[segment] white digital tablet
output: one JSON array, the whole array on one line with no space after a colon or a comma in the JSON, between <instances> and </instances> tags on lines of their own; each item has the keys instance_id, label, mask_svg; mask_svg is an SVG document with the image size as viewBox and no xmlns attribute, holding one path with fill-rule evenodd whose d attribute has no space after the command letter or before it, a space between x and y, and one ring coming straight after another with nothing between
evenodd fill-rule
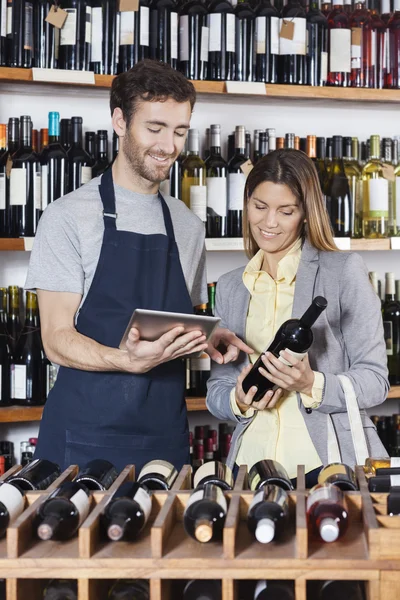
<instances>
[{"instance_id":1,"label":"white digital tablet","mask_svg":"<svg viewBox=\"0 0 400 600\"><path fill-rule=\"evenodd\" d=\"M185 329L184 333L197 330L201 330L208 340L216 327L220 322L220 318L209 316L203 316L192 314L177 313L142 309L136 309L133 314L122 338L119 349L126 349L126 342L130 329L133 327L137 328L140 334L140 339L148 341L154 341L172 329L182 325Z\"/></svg>"}]
</instances>

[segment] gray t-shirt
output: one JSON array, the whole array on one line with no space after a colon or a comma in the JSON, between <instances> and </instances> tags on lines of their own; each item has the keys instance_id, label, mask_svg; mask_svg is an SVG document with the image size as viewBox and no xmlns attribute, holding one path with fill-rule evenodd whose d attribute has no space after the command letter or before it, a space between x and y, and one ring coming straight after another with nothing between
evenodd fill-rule
<instances>
[{"instance_id":1,"label":"gray t-shirt","mask_svg":"<svg viewBox=\"0 0 400 600\"><path fill-rule=\"evenodd\" d=\"M98 187L101 178L95 178L85 185L48 206L41 217L32 250L25 288L53 291L79 293L83 295L82 304L87 294L95 273L100 254L104 230L103 210ZM184 276L193 306L207 302L207 292L204 235L204 225L180 200L164 195L170 211ZM161 204L157 194L148 195L135 193L115 184L117 218L116 223L117 229L144 234L166 234Z\"/></svg>"}]
</instances>

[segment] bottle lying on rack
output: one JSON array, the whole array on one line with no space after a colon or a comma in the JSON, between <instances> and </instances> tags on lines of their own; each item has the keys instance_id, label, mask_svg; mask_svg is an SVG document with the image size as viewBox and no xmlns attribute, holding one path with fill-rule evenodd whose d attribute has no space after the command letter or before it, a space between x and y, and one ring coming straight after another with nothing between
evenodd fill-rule
<instances>
[{"instance_id":1,"label":"bottle lying on rack","mask_svg":"<svg viewBox=\"0 0 400 600\"><path fill-rule=\"evenodd\" d=\"M267 459L256 462L251 468L249 474L249 486L252 491L256 491L266 485L275 485L280 487L285 490L289 491L294 489L288 474L282 465L277 461L270 459Z\"/></svg>"},{"instance_id":2,"label":"bottle lying on rack","mask_svg":"<svg viewBox=\"0 0 400 600\"><path fill-rule=\"evenodd\" d=\"M74 535L88 515L90 510L91 498L91 492L83 484L73 481L64 483L50 494L50 495L38 508L34 519L33 526L36 531L39 538L43 540L54 540L63 541L69 539Z\"/></svg>"},{"instance_id":3,"label":"bottle lying on rack","mask_svg":"<svg viewBox=\"0 0 400 600\"><path fill-rule=\"evenodd\" d=\"M256 492L248 510L247 519L248 528L260 543L266 544L281 537L288 521L289 515L289 501L288 496L285 490L275 485L264 485Z\"/></svg>"},{"instance_id":4,"label":"bottle lying on rack","mask_svg":"<svg viewBox=\"0 0 400 600\"><path fill-rule=\"evenodd\" d=\"M354 491L358 490L358 486L355 474L353 470L349 466L342 463L331 463L321 470L318 476L318 484L329 484L337 486L343 491Z\"/></svg>"},{"instance_id":5,"label":"bottle lying on rack","mask_svg":"<svg viewBox=\"0 0 400 600\"><path fill-rule=\"evenodd\" d=\"M76 580L55 580L50 580L44 591L43 600L77 600L78 597L77 584Z\"/></svg>"},{"instance_id":6,"label":"bottle lying on rack","mask_svg":"<svg viewBox=\"0 0 400 600\"><path fill-rule=\"evenodd\" d=\"M387 514L390 516L396 516L400 515L400 491L399 487L395 487L390 489L387 499Z\"/></svg>"},{"instance_id":7,"label":"bottle lying on rack","mask_svg":"<svg viewBox=\"0 0 400 600\"><path fill-rule=\"evenodd\" d=\"M60 476L61 472L58 465L45 459L37 459L24 467L17 473L7 478L6 482L15 486L23 492L35 490L45 490Z\"/></svg>"},{"instance_id":8,"label":"bottle lying on rack","mask_svg":"<svg viewBox=\"0 0 400 600\"><path fill-rule=\"evenodd\" d=\"M307 518L309 530L316 536L326 542L334 542L345 534L348 528L348 512L345 497L341 489L335 486L328 484L316 484L310 491L307 500Z\"/></svg>"},{"instance_id":9,"label":"bottle lying on rack","mask_svg":"<svg viewBox=\"0 0 400 600\"><path fill-rule=\"evenodd\" d=\"M364 600L366 596L364 592L365 583L360 581L327 581L321 582L318 592L317 600L336 600L340 599L351 600Z\"/></svg>"},{"instance_id":10,"label":"bottle lying on rack","mask_svg":"<svg viewBox=\"0 0 400 600\"><path fill-rule=\"evenodd\" d=\"M90 461L81 469L75 478L75 482L80 483L90 490L95 491L104 491L112 485L118 476L118 473L113 464L106 460L102 459L95 459Z\"/></svg>"},{"instance_id":11,"label":"bottle lying on rack","mask_svg":"<svg viewBox=\"0 0 400 600\"><path fill-rule=\"evenodd\" d=\"M222 596L222 590L221 581L215 580L190 580L186 585L184 589L183 594L182 600L221 600Z\"/></svg>"},{"instance_id":12,"label":"bottle lying on rack","mask_svg":"<svg viewBox=\"0 0 400 600\"><path fill-rule=\"evenodd\" d=\"M191 495L186 505L183 517L184 527L187 533L194 539L203 543L214 541L221 540L222 534L227 512L227 501L220 487L213 484L205 484L201 488L197 488Z\"/></svg>"},{"instance_id":13,"label":"bottle lying on rack","mask_svg":"<svg viewBox=\"0 0 400 600\"><path fill-rule=\"evenodd\" d=\"M119 580L110 588L108 595L108 600L150 600L150 595L149 585L148 581L142 580Z\"/></svg>"},{"instance_id":14,"label":"bottle lying on rack","mask_svg":"<svg viewBox=\"0 0 400 600\"><path fill-rule=\"evenodd\" d=\"M368 488L371 493L383 493L390 492L391 488L400 486L400 475L382 475L370 477L368 480Z\"/></svg>"},{"instance_id":15,"label":"bottle lying on rack","mask_svg":"<svg viewBox=\"0 0 400 600\"><path fill-rule=\"evenodd\" d=\"M270 580L271 581L261 580L257 582L254 593L254 600L295 600L294 586L291 582Z\"/></svg>"},{"instance_id":16,"label":"bottle lying on rack","mask_svg":"<svg viewBox=\"0 0 400 600\"><path fill-rule=\"evenodd\" d=\"M197 488L208 483L214 484L221 488L224 491L232 490L234 485L234 478L231 469L224 464L218 461L210 461L199 467L196 472L193 479L193 487Z\"/></svg>"},{"instance_id":17,"label":"bottle lying on rack","mask_svg":"<svg viewBox=\"0 0 400 600\"><path fill-rule=\"evenodd\" d=\"M259 372L259 368L264 366L262 360L262 356L268 352L272 353L275 357L288 364L280 355L281 351L286 350L298 359L302 359L305 355L312 344L313 340L312 326L327 306L327 300L321 296L317 296L313 300L310 306L300 319L289 319L279 328L272 342L269 346L257 360L253 366L250 372L243 381L242 386L245 393L249 391L252 386L257 386L257 391L252 401L259 401L265 394L269 390L275 388L274 384L265 377Z\"/></svg>"},{"instance_id":18,"label":"bottle lying on rack","mask_svg":"<svg viewBox=\"0 0 400 600\"><path fill-rule=\"evenodd\" d=\"M129 481L122 484L115 492L106 506L100 517L102 526L109 539L113 541L126 540L135 540L144 528L151 513L152 503L151 495L144 485L134 482Z\"/></svg>"},{"instance_id":19,"label":"bottle lying on rack","mask_svg":"<svg viewBox=\"0 0 400 600\"><path fill-rule=\"evenodd\" d=\"M0 537L4 536L8 527L21 515L25 507L25 493L10 483L2 483L0 486Z\"/></svg>"},{"instance_id":20,"label":"bottle lying on rack","mask_svg":"<svg viewBox=\"0 0 400 600\"><path fill-rule=\"evenodd\" d=\"M137 481L150 490L165 490L167 491L171 489L178 475L177 471L173 465L167 461L156 459L145 464L141 470Z\"/></svg>"},{"instance_id":21,"label":"bottle lying on rack","mask_svg":"<svg viewBox=\"0 0 400 600\"><path fill-rule=\"evenodd\" d=\"M377 469L382 468L393 468L400 467L400 457L384 457L380 458L378 457L376 458L367 458L365 461L364 471L368 474L375 474Z\"/></svg>"}]
</instances>

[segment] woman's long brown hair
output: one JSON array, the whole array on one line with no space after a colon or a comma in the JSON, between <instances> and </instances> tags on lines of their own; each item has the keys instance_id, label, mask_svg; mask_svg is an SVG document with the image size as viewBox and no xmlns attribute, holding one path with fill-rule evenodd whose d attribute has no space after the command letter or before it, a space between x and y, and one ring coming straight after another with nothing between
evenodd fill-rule
<instances>
[{"instance_id":1,"label":"woman's long brown hair","mask_svg":"<svg viewBox=\"0 0 400 600\"><path fill-rule=\"evenodd\" d=\"M258 161L248 176L245 187L243 217L243 230L244 246L247 256L251 259L260 249L251 233L248 218L247 204L249 199L259 185L265 182L270 182L287 186L304 209L306 222L302 234L316 249L326 251L338 251L334 241L330 220L325 206L317 172L312 160L302 151L290 149L280 149L270 153Z\"/></svg>"}]
</instances>

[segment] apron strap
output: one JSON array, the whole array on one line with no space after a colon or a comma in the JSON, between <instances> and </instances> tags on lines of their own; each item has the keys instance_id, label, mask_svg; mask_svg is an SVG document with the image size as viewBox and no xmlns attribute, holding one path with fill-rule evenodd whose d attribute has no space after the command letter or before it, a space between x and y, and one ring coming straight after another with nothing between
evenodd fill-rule
<instances>
[{"instance_id":1,"label":"apron strap","mask_svg":"<svg viewBox=\"0 0 400 600\"><path fill-rule=\"evenodd\" d=\"M167 236L169 237L171 241L175 241L175 237L174 232L172 221L169 208L168 208L167 204L160 191L159 190L158 195L158 196L161 202L163 213L165 227Z\"/></svg>"},{"instance_id":2,"label":"apron strap","mask_svg":"<svg viewBox=\"0 0 400 600\"><path fill-rule=\"evenodd\" d=\"M108 168L103 174L99 186L99 191L103 207L103 213L104 225L106 229L116 229L116 222L117 216L116 209L115 194L112 175L112 168Z\"/></svg>"}]
</instances>

